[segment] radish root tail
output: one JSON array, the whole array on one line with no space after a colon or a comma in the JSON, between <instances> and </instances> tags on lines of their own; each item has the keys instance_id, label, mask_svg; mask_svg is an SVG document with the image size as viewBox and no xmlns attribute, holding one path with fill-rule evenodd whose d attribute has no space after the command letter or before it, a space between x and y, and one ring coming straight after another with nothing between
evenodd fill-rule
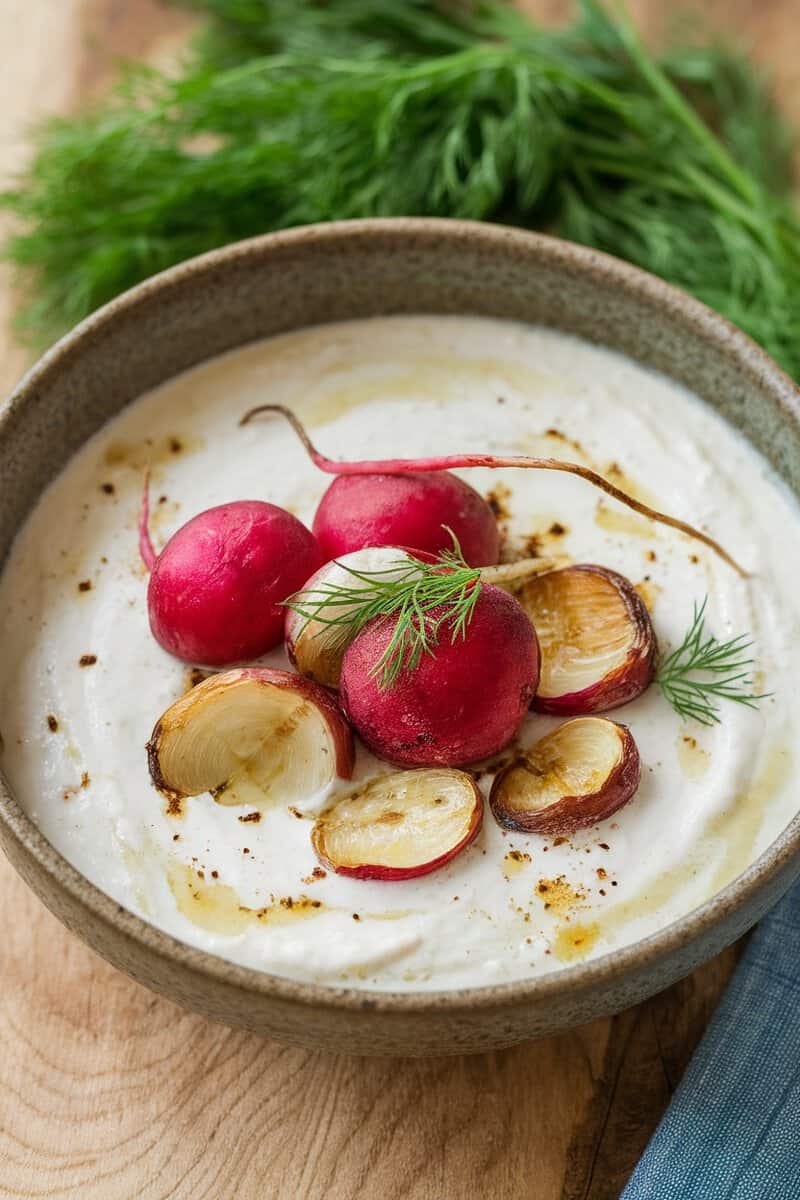
<instances>
[{"instance_id":1,"label":"radish root tail","mask_svg":"<svg viewBox=\"0 0 800 1200\"><path fill-rule=\"evenodd\" d=\"M157 556L151 538L149 528L149 517L150 513L149 498L150 470L145 467L142 498L138 522L139 542L140 555L147 570L151 572L156 562Z\"/></svg>"},{"instance_id":2,"label":"radish root tail","mask_svg":"<svg viewBox=\"0 0 800 1200\"><path fill-rule=\"evenodd\" d=\"M337 462L326 457L317 450L297 416L283 405L270 404L258 406L248 411L240 420L240 425L247 425L254 417L270 414L280 415L288 421L313 462L322 471L336 475L381 474L400 474L408 472L423 472L474 467L534 469L555 471L578 476L628 508L654 522L672 527L707 546L745 579L750 575L715 539L682 520L654 509L631 496L594 470L576 463L550 458L462 454L414 459L398 459L367 461Z\"/></svg>"}]
</instances>

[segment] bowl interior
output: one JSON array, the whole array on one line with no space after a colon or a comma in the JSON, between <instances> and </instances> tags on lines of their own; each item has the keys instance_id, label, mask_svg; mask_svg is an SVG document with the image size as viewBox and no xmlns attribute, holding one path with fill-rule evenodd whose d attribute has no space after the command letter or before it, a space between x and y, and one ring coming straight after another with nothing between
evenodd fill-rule
<instances>
[{"instance_id":1,"label":"bowl interior","mask_svg":"<svg viewBox=\"0 0 800 1200\"><path fill-rule=\"evenodd\" d=\"M138 395L202 360L258 339L319 323L399 313L472 314L548 325L620 351L690 387L744 433L795 493L800 493L800 407L793 383L749 340L709 310L649 276L598 253L526 232L456 222L396 220L349 223L294 231L241 244L194 260L140 286L92 317L45 356L18 388L0 423L0 561L5 559L16 532L42 491L73 453L97 428ZM165 958L182 956L196 970L210 975L223 973L235 986L256 991L282 988L289 996L363 1006L363 993L284 981L227 963L181 945L105 899L47 845L13 798L0 794L0 824L52 878L54 887L70 890L101 919ZM645 964L731 910L749 903L755 920L759 888L798 857L800 822L795 822L761 859L716 899L648 941L541 979L481 990L508 996L585 989L601 973L623 970L634 958ZM386 993L373 1003L406 1007L466 1002L467 993L428 993L423 997Z\"/></svg>"}]
</instances>

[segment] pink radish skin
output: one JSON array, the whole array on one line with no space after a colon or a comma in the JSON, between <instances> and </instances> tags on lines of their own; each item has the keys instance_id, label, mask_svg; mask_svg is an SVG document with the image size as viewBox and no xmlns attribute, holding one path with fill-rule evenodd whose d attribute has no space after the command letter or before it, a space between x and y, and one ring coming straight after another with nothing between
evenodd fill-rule
<instances>
[{"instance_id":1,"label":"pink radish skin","mask_svg":"<svg viewBox=\"0 0 800 1200\"><path fill-rule=\"evenodd\" d=\"M401 545L435 554L453 546L450 529L458 540L466 562L474 567L496 564L499 558L500 542L496 519L489 505L478 492L458 477L445 470L427 473L367 474L340 477L330 485L319 504L312 527L325 557L330 559L370 546Z\"/></svg>"},{"instance_id":2,"label":"pink radish skin","mask_svg":"<svg viewBox=\"0 0 800 1200\"><path fill-rule=\"evenodd\" d=\"M579 464L556 459L514 455L503 456L471 453L443 455L413 459L363 460L337 462L321 454L312 443L303 425L291 410L281 405L262 405L248 411L239 421L242 426L257 416L264 414L279 414L289 422L315 465L326 473L343 476L403 475L409 473L439 472L472 467L550 470L571 474L583 479L624 505L653 521L669 526L708 546L743 578L749 577L749 573L713 538L684 521L654 509L633 497L590 468Z\"/></svg>"},{"instance_id":3,"label":"pink radish skin","mask_svg":"<svg viewBox=\"0 0 800 1200\"><path fill-rule=\"evenodd\" d=\"M448 628L444 626L434 655L424 655L415 669L402 671L391 688L383 689L374 667L389 643L396 625L396 616L377 617L364 628L344 654L340 684L340 700L344 713L370 749L380 757L403 766L458 766L478 761L501 751L519 731L537 687L540 661L538 642L532 625L515 599L499 588L483 584L464 638L452 642Z\"/></svg>"},{"instance_id":4,"label":"pink radish skin","mask_svg":"<svg viewBox=\"0 0 800 1200\"><path fill-rule=\"evenodd\" d=\"M148 506L146 485L140 521L140 548L143 560L151 572L148 590L148 612L152 634L166 651L187 662L211 666L224 666L257 658L283 641L285 609L280 602L299 588L320 565L323 558L313 534L288 511L263 501L238 501L208 509L190 520L175 533L157 557L147 529Z\"/></svg>"}]
</instances>

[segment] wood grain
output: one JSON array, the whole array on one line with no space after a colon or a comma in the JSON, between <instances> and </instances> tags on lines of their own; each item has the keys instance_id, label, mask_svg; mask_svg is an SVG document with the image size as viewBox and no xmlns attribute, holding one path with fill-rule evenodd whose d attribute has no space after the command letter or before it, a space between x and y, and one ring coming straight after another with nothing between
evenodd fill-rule
<instances>
[{"instance_id":1,"label":"wood grain","mask_svg":"<svg viewBox=\"0 0 800 1200\"><path fill-rule=\"evenodd\" d=\"M326 1057L257 1040L192 1017L117 974L65 931L40 905L2 860L0 864L0 907L4 915L0 961L0 1197L96 1200L310 1200L364 1197L385 1200L448 1200L479 1194L497 1200L616 1200L692 1052L735 962L735 949L640 1007L565 1035L505 1052L454 1060L361 1060ZM117 56L169 56L189 26L186 15L152 0L0 0L0 27L14 33L0 48L0 176L18 169L25 156L25 130L33 117L65 110L105 85ZM772 62L786 108L800 118L800 60L794 0L717 0L703 6L707 23L748 35L758 57ZM9 277L0 278L0 387L5 393L27 364L7 330L13 303ZM651 32L659 32L664 7L656 0L638 0L630 6ZM559 0L541 0L526 6L553 20L564 10Z\"/></svg>"}]
</instances>

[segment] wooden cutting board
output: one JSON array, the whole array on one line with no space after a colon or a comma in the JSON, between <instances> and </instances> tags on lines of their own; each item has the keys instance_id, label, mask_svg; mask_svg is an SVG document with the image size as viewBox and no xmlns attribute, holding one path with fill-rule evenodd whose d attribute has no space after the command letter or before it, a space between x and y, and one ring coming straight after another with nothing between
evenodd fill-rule
<instances>
[{"instance_id":1,"label":"wooden cutting board","mask_svg":"<svg viewBox=\"0 0 800 1200\"><path fill-rule=\"evenodd\" d=\"M385 1200L446 1200L478 1195L496 1200L616 1200L679 1079L735 963L735 949L640 1007L561 1036L500 1053L452 1060L364 1060L329 1057L258 1040L187 1014L116 973L61 927L0 858L0 1196L102 1200L273 1200L364 1197ZM42 113L70 110L105 87L118 57L169 58L180 46L191 24L187 16L154 0L0 0L0 179L25 162L25 128ZM715 0L701 6L718 29L749 34L756 55L773 63L786 108L800 118L800 53L795 0ZM0 394L5 395L29 362L7 329L13 300L8 275L0 273ZM663 6L659 0L631 4L637 18L657 36ZM547 20L557 20L565 7L557 0L541 0L528 6Z\"/></svg>"}]
</instances>

